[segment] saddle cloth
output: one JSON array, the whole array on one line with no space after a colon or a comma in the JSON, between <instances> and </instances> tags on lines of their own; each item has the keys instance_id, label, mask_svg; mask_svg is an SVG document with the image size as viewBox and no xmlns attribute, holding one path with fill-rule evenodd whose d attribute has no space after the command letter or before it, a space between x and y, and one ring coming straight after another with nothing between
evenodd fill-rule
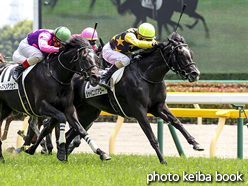
<instances>
[{"instance_id":1,"label":"saddle cloth","mask_svg":"<svg viewBox=\"0 0 248 186\"><path fill-rule=\"evenodd\" d=\"M16 65L11 65L5 68L1 74L0 77L0 91L13 90L18 90L18 83L16 83L14 79L12 77L10 73L11 69L17 66L19 64L14 64ZM22 77L22 82L23 82L28 73L32 70L35 65L33 65L31 66L24 71Z\"/></svg>"},{"instance_id":2,"label":"saddle cloth","mask_svg":"<svg viewBox=\"0 0 248 186\"><path fill-rule=\"evenodd\" d=\"M1 74L0 77L0 91L18 91L18 93L22 106L25 111L27 115L35 115L37 116L33 111L29 102L28 97L26 93L25 87L24 80L28 73L33 69L35 65L33 65L26 69L22 74L18 80L18 83L13 79L10 73L12 69L18 65L19 64L14 64L16 65L11 65L5 68Z\"/></svg>"},{"instance_id":3,"label":"saddle cloth","mask_svg":"<svg viewBox=\"0 0 248 186\"><path fill-rule=\"evenodd\" d=\"M85 88L85 98L87 99L93 97L99 96L105 94L109 93L108 92L106 88L105 90L105 88L98 85L94 87L89 84L91 83L87 82ZM119 82L122 77L123 73L125 68L124 67L119 69L112 75L112 76L110 80L110 86L112 91L114 91L115 87L114 85ZM102 70L100 71L101 75L105 73L106 71L107 70Z\"/></svg>"},{"instance_id":4,"label":"saddle cloth","mask_svg":"<svg viewBox=\"0 0 248 186\"><path fill-rule=\"evenodd\" d=\"M116 96L115 91L115 84L117 84L121 79L122 78L125 67L118 69L112 76L110 80L110 90L105 89L105 88L98 85L95 87L91 86L89 82L86 83L85 90L85 97L86 99L98 96L105 95L103 94L108 94L109 100L112 107L118 115L128 118L122 109ZM101 74L105 72L103 71L99 72L101 73Z\"/></svg>"}]
</instances>

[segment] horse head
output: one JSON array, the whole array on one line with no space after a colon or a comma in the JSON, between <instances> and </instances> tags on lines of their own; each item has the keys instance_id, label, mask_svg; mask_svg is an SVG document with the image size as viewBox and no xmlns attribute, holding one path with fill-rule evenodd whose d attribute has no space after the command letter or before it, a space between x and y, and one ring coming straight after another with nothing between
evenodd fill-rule
<instances>
[{"instance_id":1,"label":"horse head","mask_svg":"<svg viewBox=\"0 0 248 186\"><path fill-rule=\"evenodd\" d=\"M169 60L168 60L172 67L171 70L180 75L183 80L188 79L190 83L191 82L194 82L198 80L200 75L200 72L195 63L193 60L193 51L189 48L184 39L184 38L174 31L171 36L167 38L171 47L170 53Z\"/></svg>"},{"instance_id":2,"label":"horse head","mask_svg":"<svg viewBox=\"0 0 248 186\"><path fill-rule=\"evenodd\" d=\"M72 53L73 57L69 55L68 59L70 59L70 63L74 63L75 65L75 70L74 72L85 77L85 80L89 81L92 86L96 86L99 82L101 77L99 70L97 67L97 64L98 58L94 50L90 44L85 38L81 37L75 37L70 40L66 43L64 47L65 47L64 53L70 53L71 49L75 51L76 52Z\"/></svg>"}]
</instances>

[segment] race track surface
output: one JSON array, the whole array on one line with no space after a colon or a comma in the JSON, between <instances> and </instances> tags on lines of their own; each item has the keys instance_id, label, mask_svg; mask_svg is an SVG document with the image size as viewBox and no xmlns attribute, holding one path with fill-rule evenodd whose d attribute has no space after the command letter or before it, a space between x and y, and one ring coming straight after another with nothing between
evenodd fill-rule
<instances>
[{"instance_id":1,"label":"race track surface","mask_svg":"<svg viewBox=\"0 0 248 186\"><path fill-rule=\"evenodd\" d=\"M149 154L156 155L155 151L154 151L145 135L137 123L123 123L115 142L115 154ZM188 131L206 150L200 152L193 150L192 146L188 144L184 137L176 130L177 134L182 146L184 152L187 157L191 156L198 157L209 157L210 149L210 143L213 135L216 129L217 125L200 125L184 124L184 126ZM226 158L237 158L237 125L225 125L217 143L216 154L217 157ZM91 137L103 151L109 153L109 141L110 137L116 123L102 122L104 123L95 122L92 127L88 132ZM179 156L176 148L167 125L164 123L163 138L163 152L164 156ZM7 140L3 141L3 150L5 150L9 147L16 147L17 132L22 125L23 121L13 121L11 124ZM244 137L243 140L243 157L248 159L248 128L244 125L243 130ZM81 144L79 148L75 149L74 153L85 152L91 153L92 152L90 148L83 139ZM157 136L157 124L151 124L153 130L155 135ZM55 144L54 132L53 134L53 144ZM40 146L37 150L37 154L41 150ZM67 127L68 130L68 124Z\"/></svg>"}]
</instances>

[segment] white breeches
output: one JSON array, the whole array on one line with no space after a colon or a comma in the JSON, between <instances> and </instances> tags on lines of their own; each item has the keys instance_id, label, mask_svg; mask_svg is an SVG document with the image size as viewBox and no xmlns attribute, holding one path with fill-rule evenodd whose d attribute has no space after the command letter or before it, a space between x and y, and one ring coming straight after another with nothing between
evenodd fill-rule
<instances>
[{"instance_id":1,"label":"white breeches","mask_svg":"<svg viewBox=\"0 0 248 186\"><path fill-rule=\"evenodd\" d=\"M118 61L122 61L120 62L124 65L122 66L126 66L130 64L130 60L129 56L128 56L117 51L111 49L109 42L105 45L104 46L102 51L103 51L102 55L103 53L103 58L107 61L112 64L114 64Z\"/></svg>"},{"instance_id":2,"label":"white breeches","mask_svg":"<svg viewBox=\"0 0 248 186\"><path fill-rule=\"evenodd\" d=\"M26 58L29 64L29 65L33 65L43 60L44 58L44 56L42 52L37 48L28 44L27 37L20 42L19 46L15 52L14 51L13 57L13 61L15 62L20 61L22 62L26 60Z\"/></svg>"}]
</instances>

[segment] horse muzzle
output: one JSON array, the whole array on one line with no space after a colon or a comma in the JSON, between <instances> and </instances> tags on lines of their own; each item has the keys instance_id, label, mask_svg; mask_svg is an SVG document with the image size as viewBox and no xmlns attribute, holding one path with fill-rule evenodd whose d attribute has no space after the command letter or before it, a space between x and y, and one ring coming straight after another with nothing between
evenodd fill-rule
<instances>
[{"instance_id":1,"label":"horse muzzle","mask_svg":"<svg viewBox=\"0 0 248 186\"><path fill-rule=\"evenodd\" d=\"M188 78L189 82L195 82L199 80L200 76L200 71L198 70L196 71L194 71L189 74L188 73Z\"/></svg>"},{"instance_id":2,"label":"horse muzzle","mask_svg":"<svg viewBox=\"0 0 248 186\"><path fill-rule=\"evenodd\" d=\"M91 73L88 79L91 85L94 87L98 85L100 81L101 77L101 75L98 69L98 68L95 67L91 69Z\"/></svg>"}]
</instances>

